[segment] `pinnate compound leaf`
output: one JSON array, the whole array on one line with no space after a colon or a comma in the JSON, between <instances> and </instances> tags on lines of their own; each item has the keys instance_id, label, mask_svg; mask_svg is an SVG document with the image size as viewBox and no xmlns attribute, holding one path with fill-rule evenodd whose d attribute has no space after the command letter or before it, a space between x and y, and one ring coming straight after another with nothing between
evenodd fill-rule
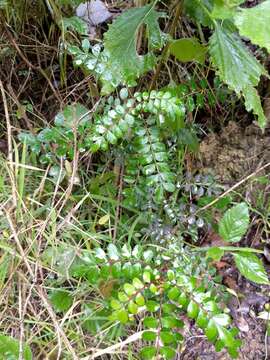
<instances>
[{"instance_id":1,"label":"pinnate compound leaf","mask_svg":"<svg viewBox=\"0 0 270 360\"><path fill-rule=\"evenodd\" d=\"M20 345L19 341L9 336L4 335L0 333L0 359L11 360L19 359ZM26 346L23 346L23 356L24 360L32 360L32 355L30 347L28 345L24 345Z\"/></svg>"},{"instance_id":2,"label":"pinnate compound leaf","mask_svg":"<svg viewBox=\"0 0 270 360\"><path fill-rule=\"evenodd\" d=\"M255 44L261 47L265 47L270 54L270 0L267 0L254 7L246 9L241 9L236 15L234 19L235 21L235 25L239 28L240 35L248 38Z\"/></svg>"},{"instance_id":3,"label":"pinnate compound leaf","mask_svg":"<svg viewBox=\"0 0 270 360\"><path fill-rule=\"evenodd\" d=\"M172 42L169 49L170 49L170 53L174 55L177 59L183 62L197 61L198 62L202 64L205 62L205 57L207 49L202 45L199 42L197 38L184 38Z\"/></svg>"},{"instance_id":4,"label":"pinnate compound leaf","mask_svg":"<svg viewBox=\"0 0 270 360\"><path fill-rule=\"evenodd\" d=\"M212 61L217 70L217 73L222 81L223 81L240 96L242 94L245 98L245 105L248 111L252 111L259 116L259 123L262 128L266 125L266 119L263 113L262 107L254 88L258 85L261 75L267 75L266 71L263 67L244 45L238 36L227 29L217 24L214 32L210 39L210 45L209 49Z\"/></svg>"},{"instance_id":5,"label":"pinnate compound leaf","mask_svg":"<svg viewBox=\"0 0 270 360\"><path fill-rule=\"evenodd\" d=\"M258 284L264 284L269 285L270 283L262 262L256 255L252 253L243 252L241 253L234 253L233 256L237 267L241 274L246 278Z\"/></svg>"},{"instance_id":6,"label":"pinnate compound leaf","mask_svg":"<svg viewBox=\"0 0 270 360\"><path fill-rule=\"evenodd\" d=\"M110 62L114 65L118 66L119 71L127 82L134 81L139 76L152 68L155 63L155 57L152 52L153 49L161 48L163 46L165 38L164 34L160 30L158 20L163 14L155 11L153 4L141 7L136 7L126 11L122 15L118 16L109 28L105 35L105 48L110 54ZM144 56L138 54L136 48L138 31L143 24L147 25L148 45L149 52Z\"/></svg>"},{"instance_id":7,"label":"pinnate compound leaf","mask_svg":"<svg viewBox=\"0 0 270 360\"><path fill-rule=\"evenodd\" d=\"M248 228L249 224L249 216L248 207L246 203L240 203L227 211L224 215L219 224L219 234L223 239L224 241L231 242L239 242L244 234L245 234Z\"/></svg>"}]
</instances>

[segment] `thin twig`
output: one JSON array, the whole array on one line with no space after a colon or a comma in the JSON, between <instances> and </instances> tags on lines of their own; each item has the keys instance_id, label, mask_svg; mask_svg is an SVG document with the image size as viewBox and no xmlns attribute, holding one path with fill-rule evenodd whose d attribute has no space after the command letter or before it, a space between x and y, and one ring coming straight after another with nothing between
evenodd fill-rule
<instances>
[{"instance_id":1,"label":"thin twig","mask_svg":"<svg viewBox=\"0 0 270 360\"><path fill-rule=\"evenodd\" d=\"M62 101L62 100L59 95L49 78L45 71L40 66L36 66L34 65L28 60L19 47L16 42L6 25L5 23L5 27L6 33L12 44L22 59L28 66L28 67L32 69L40 72L42 76L46 79L52 91L59 102L61 105Z\"/></svg>"},{"instance_id":2,"label":"thin twig","mask_svg":"<svg viewBox=\"0 0 270 360\"><path fill-rule=\"evenodd\" d=\"M162 52L161 57L161 59L157 66L155 73L151 82L150 85L149 89L152 90L155 88L155 85L161 70L163 64L166 60L168 56L169 46L170 48L170 42L168 41ZM180 16L182 12L182 8L183 6L182 1L180 1L177 6L171 27L169 33L170 36L173 36L178 22Z\"/></svg>"},{"instance_id":3,"label":"thin twig","mask_svg":"<svg viewBox=\"0 0 270 360\"><path fill-rule=\"evenodd\" d=\"M12 138L12 134L10 118L8 109L7 100L3 84L1 80L0 81L0 85L1 93L3 101L5 114L6 122L7 133L8 151L8 155L10 175L11 182L12 188L12 194L13 206L17 207L16 206L17 200L17 194L15 182L14 166L12 165L13 161L13 157Z\"/></svg>"},{"instance_id":4,"label":"thin twig","mask_svg":"<svg viewBox=\"0 0 270 360\"><path fill-rule=\"evenodd\" d=\"M9 211L5 210L6 215L12 234L18 249L23 261L26 266L32 281L35 285L35 290L41 299L48 313L52 320L59 338L59 342L62 339L67 349L71 353L73 360L79 360L70 342L61 327L58 323L56 316L52 308L42 287L36 283L36 277L34 272L32 269L26 256L20 240L12 220Z\"/></svg>"},{"instance_id":5,"label":"thin twig","mask_svg":"<svg viewBox=\"0 0 270 360\"><path fill-rule=\"evenodd\" d=\"M259 168L255 171L246 177L241 180L223 193L214 200L205 206L197 210L196 214L207 209L211 207L215 204L221 199L233 191L244 183L249 180L263 170L270 166L270 162L268 162L268 163Z\"/></svg>"},{"instance_id":6,"label":"thin twig","mask_svg":"<svg viewBox=\"0 0 270 360\"><path fill-rule=\"evenodd\" d=\"M144 331L140 331L130 336L125 340L104 349L101 349L97 351L92 355L82 358L80 359L83 360L92 360L103 355L108 354L112 354L116 352L118 350L122 350L123 347L129 344L137 341L140 340Z\"/></svg>"}]
</instances>

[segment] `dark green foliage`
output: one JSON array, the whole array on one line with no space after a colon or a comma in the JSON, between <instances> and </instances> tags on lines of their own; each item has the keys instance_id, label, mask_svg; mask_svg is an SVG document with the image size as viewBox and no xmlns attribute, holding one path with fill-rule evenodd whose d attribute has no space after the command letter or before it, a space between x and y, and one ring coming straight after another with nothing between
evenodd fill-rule
<instances>
[{"instance_id":1,"label":"dark green foliage","mask_svg":"<svg viewBox=\"0 0 270 360\"><path fill-rule=\"evenodd\" d=\"M133 97L129 97L127 88L122 88L118 98L110 97L106 103L90 119L88 110L79 104L67 106L64 110L55 117L55 127L43 129L36 137L28 133L20 133L19 140L29 145L34 153L41 154L40 161L44 163L56 163L62 158L72 160L76 149L82 152L90 151L94 153L98 151L107 151L111 145L123 150L126 149L126 181L133 184L137 177L140 176L140 183L144 188L152 186L156 188L155 194L159 202L164 196L165 192L173 192L175 188L175 178L169 164L169 154L166 141L171 131L171 137L175 131L183 129L184 125L185 107L182 99L166 91L155 91L139 93L135 93Z\"/></svg>"},{"instance_id":2,"label":"dark green foliage","mask_svg":"<svg viewBox=\"0 0 270 360\"><path fill-rule=\"evenodd\" d=\"M143 337L146 346L141 350L141 357L151 358L155 348L155 355L162 355L166 360L174 356L178 345L183 339L181 331L184 325L180 315L185 314L197 324L202 330L210 341L214 343L218 349L226 348L232 356L236 355L240 342L235 337L235 330L230 327L230 317L219 305L223 291L222 286L218 286L213 273L208 271L208 263L182 246L171 245L166 248L135 246L133 249L126 245L120 249L111 243L105 253L103 249L98 248L92 253L86 253L82 256L78 256L73 260L77 268L76 273L74 266L70 266L70 276L75 275L90 281L92 286L99 286L103 278L107 281L114 280L115 284L113 293L107 300L106 310L101 313L106 314L110 309L109 321L130 325L140 319L142 320L144 332ZM100 276L92 276L95 271ZM79 267L84 270L78 274ZM158 340L159 348L154 346ZM100 325L92 323L91 327ZM83 264L88 263L88 268ZM149 342L154 344L149 346Z\"/></svg>"}]
</instances>

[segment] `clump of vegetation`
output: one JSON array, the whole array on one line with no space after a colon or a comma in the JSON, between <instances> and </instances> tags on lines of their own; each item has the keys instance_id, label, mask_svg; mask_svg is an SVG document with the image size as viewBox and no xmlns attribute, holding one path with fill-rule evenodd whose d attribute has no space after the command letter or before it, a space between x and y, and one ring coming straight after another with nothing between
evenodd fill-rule
<instances>
[{"instance_id":1,"label":"clump of vegetation","mask_svg":"<svg viewBox=\"0 0 270 360\"><path fill-rule=\"evenodd\" d=\"M0 2L5 47L0 52L3 63L20 62L22 69L10 74L3 70L5 80L0 82L3 102L5 166L0 174L1 206L0 232L3 238L0 248L0 288L2 292L3 308L7 310L1 322L0 357L4 359L61 358L87 359L107 355L111 357L124 347L122 358L174 359L182 352L188 323L194 325L218 351L226 350L230 358L237 358L243 344L228 305L231 296L238 296L236 291L227 287L220 269L228 264L237 268L241 277L261 288L269 286L269 277L261 256L267 252L260 245L255 248L247 242L247 233L254 223L250 220L262 212L249 206L249 199L233 191L268 166L264 165L230 189L216 181L214 174L205 174L193 165L199 152L201 138L211 130L222 129L226 111L231 116L233 108L243 114L242 98L246 109L263 132L267 126L267 114L263 109L258 89L260 78L269 76L250 43L259 46L261 60L265 61L270 50L268 41L270 1L266 0L252 7L246 7L245 1L218 1L194 0L164 3L157 1L138 1L106 6L99 0L89 3L92 7L91 18L74 16L80 1L36 1L37 14L29 14L19 1ZM98 18L106 9L106 20L113 18L112 6L122 11L108 24ZM22 47L14 34L21 31L31 44ZM33 20L36 28L34 53L31 32ZM269 214L265 212L263 219L265 233L269 224ZM49 61L45 52L55 51L56 41L59 49ZM264 320L269 311L267 305L260 315ZM19 84L18 95L13 89L12 80ZM214 125L203 118L216 118ZM34 93L28 96L28 87Z\"/></svg>"}]
</instances>

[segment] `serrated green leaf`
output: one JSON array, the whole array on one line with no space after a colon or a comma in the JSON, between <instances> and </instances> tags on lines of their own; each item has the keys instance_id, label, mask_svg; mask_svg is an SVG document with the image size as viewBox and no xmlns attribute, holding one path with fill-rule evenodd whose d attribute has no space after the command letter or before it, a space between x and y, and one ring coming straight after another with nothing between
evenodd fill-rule
<instances>
[{"instance_id":1,"label":"serrated green leaf","mask_svg":"<svg viewBox=\"0 0 270 360\"><path fill-rule=\"evenodd\" d=\"M181 60L179 61L185 62L196 61L202 64L205 62L205 58L207 50L207 48L199 43L198 39L193 37L194 38L184 38L177 40L173 41L170 45L169 49L170 53L176 57L176 59Z\"/></svg>"},{"instance_id":2,"label":"serrated green leaf","mask_svg":"<svg viewBox=\"0 0 270 360\"><path fill-rule=\"evenodd\" d=\"M249 280L259 284L264 284L269 285L269 280L266 272L262 262L255 254L243 252L241 253L233 253L233 256L237 267L241 274Z\"/></svg>"},{"instance_id":3,"label":"serrated green leaf","mask_svg":"<svg viewBox=\"0 0 270 360\"><path fill-rule=\"evenodd\" d=\"M188 299L186 295L183 293L179 296L179 297L177 301L178 301L178 303L184 307L186 307L188 303Z\"/></svg>"},{"instance_id":4,"label":"serrated green leaf","mask_svg":"<svg viewBox=\"0 0 270 360\"><path fill-rule=\"evenodd\" d=\"M71 294L67 291L59 289L52 291L49 296L50 301L52 304L55 311L60 312L64 312L68 310L72 304L73 300Z\"/></svg>"},{"instance_id":5,"label":"serrated green leaf","mask_svg":"<svg viewBox=\"0 0 270 360\"><path fill-rule=\"evenodd\" d=\"M157 294L158 293L158 289L157 286L152 283L149 288L149 289L153 294Z\"/></svg>"},{"instance_id":6,"label":"serrated green leaf","mask_svg":"<svg viewBox=\"0 0 270 360\"><path fill-rule=\"evenodd\" d=\"M240 35L248 38L255 44L261 47L265 47L270 54L270 0L267 0L251 8L239 9L239 10L234 19L235 25L239 28Z\"/></svg>"},{"instance_id":7,"label":"serrated green leaf","mask_svg":"<svg viewBox=\"0 0 270 360\"><path fill-rule=\"evenodd\" d=\"M0 334L0 359L7 360L14 360L19 359L20 351L20 343L18 340L6 335ZM28 345L24 345L23 348L23 359L26 360L32 360L32 355L30 347Z\"/></svg>"},{"instance_id":8,"label":"serrated green leaf","mask_svg":"<svg viewBox=\"0 0 270 360\"><path fill-rule=\"evenodd\" d=\"M266 123L266 120L260 103L254 92L250 90L258 85L261 75L267 75L266 71L263 67L247 49L238 36L227 29L217 24L214 32L210 39L210 45L209 50L211 55L211 59L221 80L225 82L229 87L239 95L243 95L245 98L245 104L248 111L252 110L255 114L259 114L260 127L261 126Z\"/></svg>"},{"instance_id":9,"label":"serrated green leaf","mask_svg":"<svg viewBox=\"0 0 270 360\"><path fill-rule=\"evenodd\" d=\"M245 234L248 228L249 224L249 211L248 207L246 203L241 203L226 211L226 212L221 220L219 224L219 234L223 239L224 241L231 242L239 242L244 234Z\"/></svg>"},{"instance_id":10,"label":"serrated green leaf","mask_svg":"<svg viewBox=\"0 0 270 360\"><path fill-rule=\"evenodd\" d=\"M227 1L221 0L215 0L213 9L211 13L211 17L217 19L223 19L221 20L229 19L233 18L236 12L236 9L234 5L230 5Z\"/></svg>"},{"instance_id":11,"label":"serrated green leaf","mask_svg":"<svg viewBox=\"0 0 270 360\"><path fill-rule=\"evenodd\" d=\"M140 75L149 70L155 65L155 58L151 50L162 47L164 43L164 36L161 32L159 27L158 20L163 14L156 12L153 4L152 4L141 7L136 7L126 11L116 18L116 20L109 26L109 30L105 34L105 48L110 54L110 62L119 68L118 70L127 82L134 80ZM144 23L147 27L148 43L149 52L145 55L139 55L136 48L138 32L138 30Z\"/></svg>"},{"instance_id":12,"label":"serrated green leaf","mask_svg":"<svg viewBox=\"0 0 270 360\"><path fill-rule=\"evenodd\" d=\"M247 111L251 111L256 115L258 116L258 123L261 128L264 129L267 123L267 119L266 118L261 104L261 100L259 95L257 91L254 87L250 86L243 89L243 93L245 100L245 106L247 110Z\"/></svg>"}]
</instances>

